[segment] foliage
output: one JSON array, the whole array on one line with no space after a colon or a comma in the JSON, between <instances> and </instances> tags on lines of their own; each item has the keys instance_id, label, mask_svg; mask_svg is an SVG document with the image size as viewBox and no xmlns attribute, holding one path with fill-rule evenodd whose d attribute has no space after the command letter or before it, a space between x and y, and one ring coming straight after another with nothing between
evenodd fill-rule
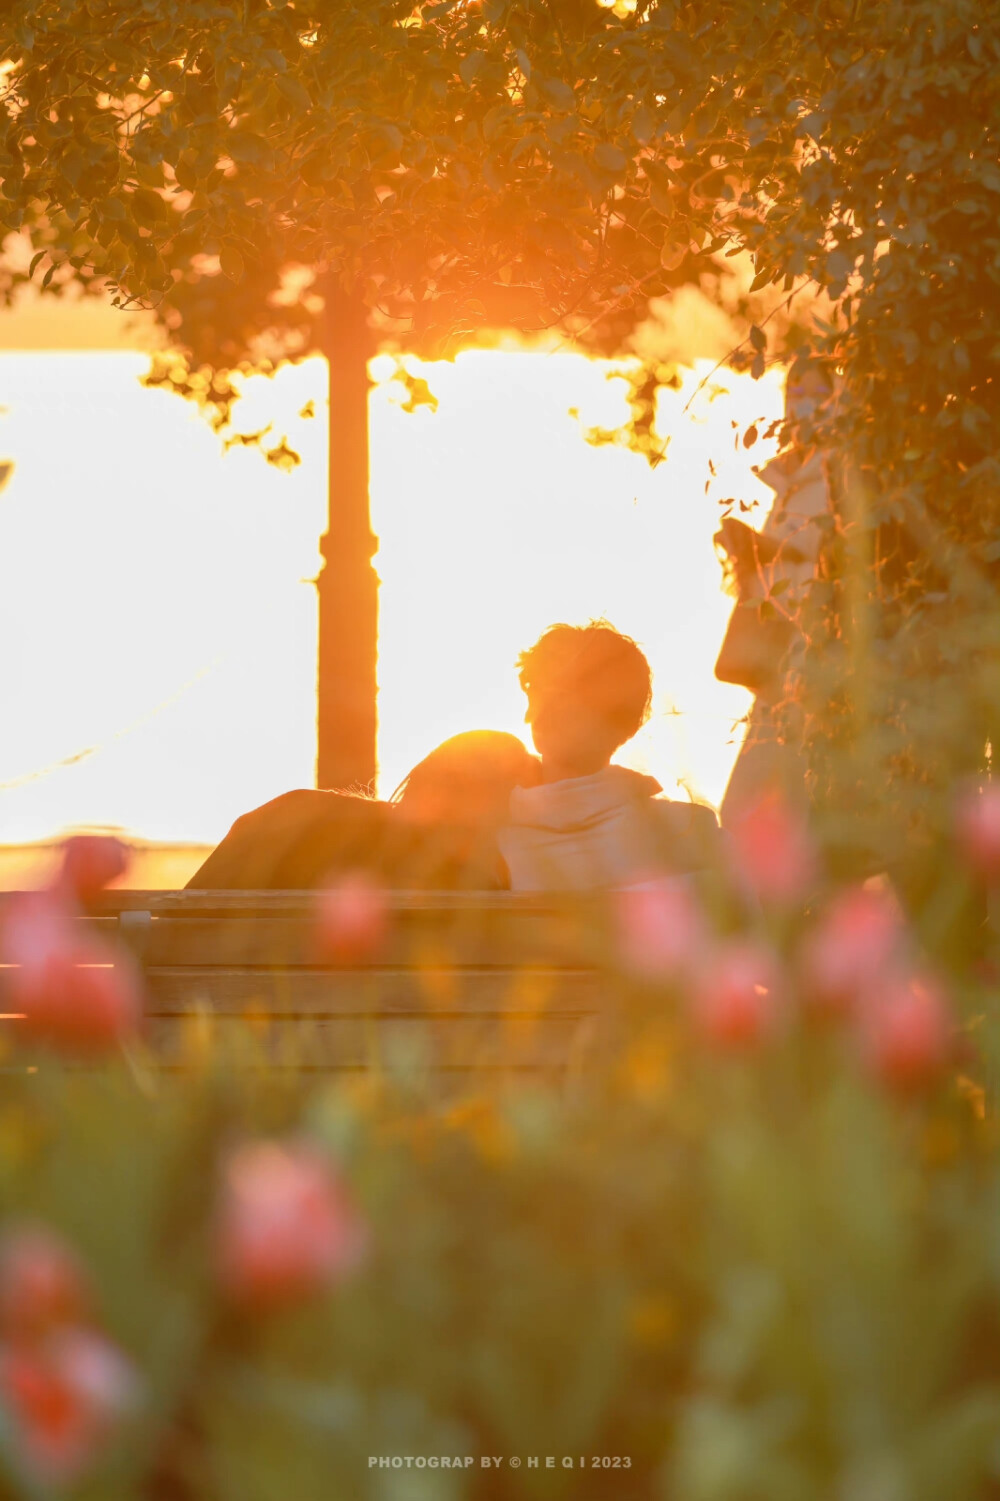
<instances>
[{"instance_id":1,"label":"foliage","mask_svg":"<svg viewBox=\"0 0 1000 1501\"><path fill-rule=\"evenodd\" d=\"M415 1086L290 1090L212 1076L138 1083L122 1069L103 1079L47 1070L14 1086L4 1107L3 1200L67 1236L95 1280L102 1323L142 1374L143 1406L73 1490L82 1496L147 1494L153 1476L199 1498L395 1494L392 1474L367 1472L367 1455L475 1454L475 1472L435 1477L425 1496L615 1495L682 1494L689 1498L822 1497L880 1483L919 1501L986 1497L999 1478L1000 1372L996 1365L998 1154L995 1115L981 1121L952 1085L930 1104L901 1110L822 1050L785 1045L762 1064L690 1053L690 1040L661 1025L638 1038L605 1097L568 1101L528 1088L442 1107ZM361 1272L299 1312L232 1315L207 1272L215 1163L233 1133L286 1133L303 1125L347 1171L371 1224L372 1254ZM480 1454L629 1455L631 1475L571 1472L483 1479ZM16 1446L8 1430L8 1494L37 1494L16 1479Z\"/></svg>"},{"instance_id":2,"label":"foliage","mask_svg":"<svg viewBox=\"0 0 1000 1501\"><path fill-rule=\"evenodd\" d=\"M635 164L666 118L657 66L674 46L672 25L641 28L589 4L433 5L414 11L397 0L371 5L196 4L179 9L151 2L140 7L13 5L5 13L2 51L15 62L7 87L6 226L33 230L46 221L47 276L64 263L79 278L106 277L125 301L159 302L177 277L196 275L198 256L216 256L223 276L239 284L250 267L275 289L282 265L328 266L360 280L370 300L397 315L405 304L418 332L432 320L452 331L507 302L516 318L560 318L578 304L587 310L623 276L615 241L628 241L632 283L662 291L661 239L640 230L651 183ZM701 84L694 55L685 66L695 93ZM677 225L686 246L689 226L686 208Z\"/></svg>"},{"instance_id":3,"label":"foliage","mask_svg":"<svg viewBox=\"0 0 1000 1501\"><path fill-rule=\"evenodd\" d=\"M684 1497L686 1501L822 1501L832 1495L988 1501L1000 1494L1000 1127L996 925L974 957L946 923L915 932L883 891L833 892L794 815L774 809L736 843L733 872L758 895L734 938L674 886L640 888L609 908L606 954L618 1037L562 1086L512 1080L449 1089L411 1060L346 1081L292 1070L247 1069L262 1022L233 1023L209 1050L196 1016L184 1072L157 1071L154 1054L126 1028L103 1069L75 1067L67 1049L86 1028L12 1054L0 1122L0 1197L9 1239L0 1256L0 1496L32 1501L58 1493L197 1501L357 1498ZM319 899L318 930L353 956L385 942L388 913L351 883ZM966 805L950 875L1000 890L1000 809ZM106 1352L80 1383L43 1384L69 1327ZM5 924L5 959L37 970L69 933L25 937L23 904ZM399 1474L385 1460L471 1455L471 1466ZM49 900L70 921L65 881L97 866L71 860ZM61 972L57 982L87 1012L91 994ZM592 1467L592 1456L628 1461L622 1469Z\"/></svg>"},{"instance_id":4,"label":"foliage","mask_svg":"<svg viewBox=\"0 0 1000 1501\"><path fill-rule=\"evenodd\" d=\"M208 401L225 423L233 390L227 370L307 351L334 285L355 288L376 311L383 333L415 349L445 348L483 324L559 328L591 347L618 351L652 297L716 272L738 253L755 258L754 294L822 290L833 311L796 329L839 373L831 401L785 431L787 442L823 448L839 476L822 575L797 621L806 649L786 733L806 738L814 798L832 837L870 869L921 848L922 882L938 867L954 776L985 771L999 732L1000 658L998 465L1000 12L971 0L890 0L868 7L837 0L726 0L707 11L678 0L626 0L610 9L589 0L364 0L227 0L12 2L0 14L0 56L6 57L0 227L23 236L7 243L6 295L32 275L54 292L69 280L110 288L120 305L152 304L182 358L162 360L153 376ZM650 457L658 370L636 377L632 426ZM759 319L744 341L755 374L783 350Z\"/></svg>"},{"instance_id":5,"label":"foliage","mask_svg":"<svg viewBox=\"0 0 1000 1501\"><path fill-rule=\"evenodd\" d=\"M139 1087L123 1070L104 1079L48 1073L17 1084L4 1107L3 1200L62 1234L85 1261L104 1328L141 1372L142 1403L71 1488L81 1496L179 1494L201 1499L400 1495L399 1475L368 1469L368 1455L474 1454L474 1470L423 1476L425 1497L685 1495L693 1500L825 1496L878 1484L919 1501L980 1501L999 1480L1000 1371L996 1364L996 1122L982 1123L953 1091L907 1114L825 1060L779 1053L764 1068L701 1056L682 1065L678 1039L647 1035L605 1101L567 1102L530 1088L442 1107L404 1089L319 1088L311 1096L208 1076ZM233 1132L284 1134L303 1125L350 1177L371 1224L372 1252L360 1272L298 1310L233 1314L207 1273L215 1163ZM555 1455L558 1471L483 1476L480 1455ZM628 1456L629 1473L561 1469L562 1456ZM15 1437L8 1422L6 1495L38 1495L18 1474Z\"/></svg>"}]
</instances>

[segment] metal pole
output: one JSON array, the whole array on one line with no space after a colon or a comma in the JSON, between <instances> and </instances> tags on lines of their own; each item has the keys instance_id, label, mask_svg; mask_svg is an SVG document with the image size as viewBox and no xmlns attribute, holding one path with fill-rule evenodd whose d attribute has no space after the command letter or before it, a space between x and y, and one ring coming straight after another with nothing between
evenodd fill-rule
<instances>
[{"instance_id":1,"label":"metal pole","mask_svg":"<svg viewBox=\"0 0 1000 1501\"><path fill-rule=\"evenodd\" d=\"M324 560L317 579L319 610L317 741L316 785L323 788L372 789L376 773L378 608L378 577L371 560L379 544L370 526L369 489L368 359L374 351L363 302L345 293L331 276L326 281L322 346L330 371L328 527L319 547Z\"/></svg>"}]
</instances>

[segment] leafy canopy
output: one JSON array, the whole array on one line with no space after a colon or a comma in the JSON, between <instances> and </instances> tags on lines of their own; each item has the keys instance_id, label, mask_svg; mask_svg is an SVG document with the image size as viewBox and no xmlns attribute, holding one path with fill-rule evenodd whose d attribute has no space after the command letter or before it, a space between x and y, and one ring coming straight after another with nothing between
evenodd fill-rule
<instances>
[{"instance_id":1,"label":"leafy canopy","mask_svg":"<svg viewBox=\"0 0 1000 1501\"><path fill-rule=\"evenodd\" d=\"M592 345L615 349L648 302L740 251L753 254L758 288L822 287L836 303L833 319L810 332L840 373L835 397L791 436L846 456L822 587L800 623L809 647L798 701L817 746L815 777L882 832L932 818L922 800L996 741L1000 650L997 362L1000 357L1000 10L973 0L717 0L708 7L672 0L448 0L416 6L406 0L13 0L0 15L3 66L0 231L10 231L2 281L7 297L31 274L55 291L71 279L112 293L121 306L152 305L194 373L190 388L226 406L227 381L210 373L315 347L316 275L355 288L408 348L439 348L479 325L557 326ZM758 373L769 353L767 331L753 331L748 352ZM917 803L884 796L886 783L912 791Z\"/></svg>"}]
</instances>

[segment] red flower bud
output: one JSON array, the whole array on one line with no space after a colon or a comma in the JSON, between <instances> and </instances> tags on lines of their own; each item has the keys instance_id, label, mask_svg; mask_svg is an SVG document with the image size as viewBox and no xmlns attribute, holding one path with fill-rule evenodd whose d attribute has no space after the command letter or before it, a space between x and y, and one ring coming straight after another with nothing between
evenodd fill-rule
<instances>
[{"instance_id":1,"label":"red flower bud","mask_svg":"<svg viewBox=\"0 0 1000 1501\"><path fill-rule=\"evenodd\" d=\"M217 1267L222 1286L232 1301L261 1310L294 1303L320 1292L357 1266L366 1242L366 1230L343 1182L316 1151L307 1145L264 1141L240 1147L227 1160L217 1225Z\"/></svg>"},{"instance_id":2,"label":"red flower bud","mask_svg":"<svg viewBox=\"0 0 1000 1501\"><path fill-rule=\"evenodd\" d=\"M902 914L893 899L878 891L858 887L845 891L834 899L805 941L802 954L803 994L807 1006L833 1013L843 1013L852 1009L861 993L887 964L900 945L904 932Z\"/></svg>"},{"instance_id":3,"label":"red flower bud","mask_svg":"<svg viewBox=\"0 0 1000 1501\"><path fill-rule=\"evenodd\" d=\"M982 788L968 786L959 794L955 818L955 832L962 855L975 874L987 882L1000 881L1000 785L991 782Z\"/></svg>"},{"instance_id":4,"label":"red flower bud","mask_svg":"<svg viewBox=\"0 0 1000 1501\"><path fill-rule=\"evenodd\" d=\"M122 841L114 837L99 835L81 835L68 838L63 845L63 864L56 883L58 887L84 905L89 904L103 890L127 871L131 851Z\"/></svg>"},{"instance_id":5,"label":"red flower bud","mask_svg":"<svg viewBox=\"0 0 1000 1501\"><path fill-rule=\"evenodd\" d=\"M132 1366L112 1343L95 1332L80 1328L64 1329L41 1344L10 1343L0 1346L0 1403L4 1407L14 1450L27 1472L37 1481L47 1485L72 1483L94 1463L119 1421L137 1399L139 1383Z\"/></svg>"},{"instance_id":6,"label":"red flower bud","mask_svg":"<svg viewBox=\"0 0 1000 1501\"><path fill-rule=\"evenodd\" d=\"M351 963L368 958L382 946L388 931L388 906L384 890L361 872L349 876L319 894L316 909L316 934L318 946L323 957L338 963Z\"/></svg>"},{"instance_id":7,"label":"red flower bud","mask_svg":"<svg viewBox=\"0 0 1000 1501\"><path fill-rule=\"evenodd\" d=\"M667 878L614 893L620 955L626 969L642 979L668 982L683 978L692 971L700 957L707 938L705 917L695 895L683 878Z\"/></svg>"},{"instance_id":8,"label":"red flower bud","mask_svg":"<svg viewBox=\"0 0 1000 1501\"><path fill-rule=\"evenodd\" d=\"M781 978L777 958L770 949L754 941L734 939L720 945L701 970L693 994L693 1016L698 1028L707 1039L724 1047L740 1048L755 1045L776 1030L781 1016Z\"/></svg>"},{"instance_id":9,"label":"red flower bud","mask_svg":"<svg viewBox=\"0 0 1000 1501\"><path fill-rule=\"evenodd\" d=\"M763 796L736 821L731 830L732 856L737 876L762 902L785 906L805 902L817 877L818 863L815 848L803 816L776 790Z\"/></svg>"},{"instance_id":10,"label":"red flower bud","mask_svg":"<svg viewBox=\"0 0 1000 1501\"><path fill-rule=\"evenodd\" d=\"M83 1270L75 1255L63 1241L43 1227L28 1223L9 1228L0 1241L0 1331L4 1336L21 1340L36 1339L59 1327L83 1321L89 1310L89 1294Z\"/></svg>"},{"instance_id":11,"label":"red flower bud","mask_svg":"<svg viewBox=\"0 0 1000 1501\"><path fill-rule=\"evenodd\" d=\"M4 932L3 954L5 963L14 966L7 973L7 997L12 1010L21 1014L23 1035L72 1053L94 1053L108 1050L136 1031L142 1012L140 986L130 959L84 932L55 894L37 892L8 911Z\"/></svg>"},{"instance_id":12,"label":"red flower bud","mask_svg":"<svg viewBox=\"0 0 1000 1501\"><path fill-rule=\"evenodd\" d=\"M862 1052L870 1069L878 1079L890 1088L901 1093L917 1092L932 1086L947 1068L952 1056L950 1011L946 999L934 983L919 975L897 973L888 975L874 986L867 998L860 1018Z\"/></svg>"}]
</instances>

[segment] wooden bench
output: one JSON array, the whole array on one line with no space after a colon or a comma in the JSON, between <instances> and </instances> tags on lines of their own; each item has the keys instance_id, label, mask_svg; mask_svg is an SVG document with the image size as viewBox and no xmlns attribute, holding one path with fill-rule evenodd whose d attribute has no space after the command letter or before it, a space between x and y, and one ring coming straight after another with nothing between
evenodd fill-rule
<instances>
[{"instance_id":1,"label":"wooden bench","mask_svg":"<svg viewBox=\"0 0 1000 1501\"><path fill-rule=\"evenodd\" d=\"M240 1065L314 1070L427 1069L452 1073L564 1073L582 1067L599 1046L609 980L600 967L602 917L595 904L513 893L390 892L388 937L367 959L344 966L320 958L316 937L315 892L114 891L103 895L93 915L79 920L126 945L143 968L147 992L147 1041L158 1063L182 1069L212 1060Z\"/></svg>"}]
</instances>

